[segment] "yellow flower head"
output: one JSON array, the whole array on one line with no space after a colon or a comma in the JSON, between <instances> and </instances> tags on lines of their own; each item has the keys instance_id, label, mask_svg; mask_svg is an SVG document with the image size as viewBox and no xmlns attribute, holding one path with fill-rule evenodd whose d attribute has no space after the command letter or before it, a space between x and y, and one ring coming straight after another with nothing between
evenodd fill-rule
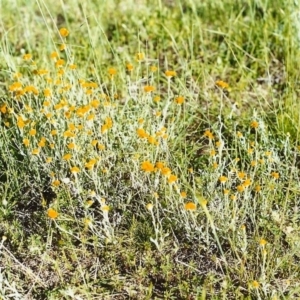
<instances>
[{"instance_id":1,"label":"yellow flower head","mask_svg":"<svg viewBox=\"0 0 300 300\"><path fill-rule=\"evenodd\" d=\"M260 246L264 247L267 243L268 242L264 239L260 239L259 243L260 245Z\"/></svg>"},{"instance_id":2,"label":"yellow flower head","mask_svg":"<svg viewBox=\"0 0 300 300\"><path fill-rule=\"evenodd\" d=\"M112 67L108 69L108 72L110 76L113 76L117 74L117 70L114 68Z\"/></svg>"},{"instance_id":3,"label":"yellow flower head","mask_svg":"<svg viewBox=\"0 0 300 300\"><path fill-rule=\"evenodd\" d=\"M168 179L168 183L172 184L173 183L176 181L178 180L176 179L178 179L176 175L170 174L169 178Z\"/></svg>"},{"instance_id":4,"label":"yellow flower head","mask_svg":"<svg viewBox=\"0 0 300 300\"><path fill-rule=\"evenodd\" d=\"M258 122L254 120L254 121L251 122L250 125L251 128L255 128L255 129L259 127L259 123Z\"/></svg>"},{"instance_id":5,"label":"yellow flower head","mask_svg":"<svg viewBox=\"0 0 300 300\"><path fill-rule=\"evenodd\" d=\"M221 80L217 80L219 81L216 81L216 85L221 88L224 89L228 89L229 88L229 84Z\"/></svg>"},{"instance_id":6,"label":"yellow flower head","mask_svg":"<svg viewBox=\"0 0 300 300\"><path fill-rule=\"evenodd\" d=\"M280 176L278 172L272 172L271 175L274 179L279 179Z\"/></svg>"},{"instance_id":7,"label":"yellow flower head","mask_svg":"<svg viewBox=\"0 0 300 300\"><path fill-rule=\"evenodd\" d=\"M107 205L103 205L101 208L102 211L104 212L108 212L110 209L111 208Z\"/></svg>"},{"instance_id":8,"label":"yellow flower head","mask_svg":"<svg viewBox=\"0 0 300 300\"><path fill-rule=\"evenodd\" d=\"M195 211L197 207L196 208L196 204L192 202L189 202L184 205L185 210L190 211Z\"/></svg>"},{"instance_id":9,"label":"yellow flower head","mask_svg":"<svg viewBox=\"0 0 300 300\"><path fill-rule=\"evenodd\" d=\"M63 37L67 37L69 35L69 31L65 28L61 28L59 31L60 35Z\"/></svg>"},{"instance_id":10,"label":"yellow flower head","mask_svg":"<svg viewBox=\"0 0 300 300\"><path fill-rule=\"evenodd\" d=\"M252 288L253 288L257 289L258 287L259 289L260 285L258 281L254 280L254 282L253 280L251 284Z\"/></svg>"},{"instance_id":11,"label":"yellow flower head","mask_svg":"<svg viewBox=\"0 0 300 300\"><path fill-rule=\"evenodd\" d=\"M38 155L40 151L37 147L36 149L33 149L32 152L33 155Z\"/></svg>"},{"instance_id":12,"label":"yellow flower head","mask_svg":"<svg viewBox=\"0 0 300 300\"><path fill-rule=\"evenodd\" d=\"M153 204L152 203L148 203L146 206L146 207L150 212L153 208Z\"/></svg>"},{"instance_id":13,"label":"yellow flower head","mask_svg":"<svg viewBox=\"0 0 300 300\"><path fill-rule=\"evenodd\" d=\"M136 56L136 60L140 62L141 61L145 59L145 54L143 53L137 53Z\"/></svg>"},{"instance_id":14,"label":"yellow flower head","mask_svg":"<svg viewBox=\"0 0 300 300\"><path fill-rule=\"evenodd\" d=\"M148 93L151 92L155 91L155 87L150 85L146 85L148 86L144 86L144 91Z\"/></svg>"},{"instance_id":15,"label":"yellow flower head","mask_svg":"<svg viewBox=\"0 0 300 300\"><path fill-rule=\"evenodd\" d=\"M186 198L187 197L187 193L185 191L181 191L180 194L180 195L182 198Z\"/></svg>"},{"instance_id":16,"label":"yellow flower head","mask_svg":"<svg viewBox=\"0 0 300 300\"><path fill-rule=\"evenodd\" d=\"M203 135L205 137L206 137L211 140L214 139L214 135L213 134L210 130L206 130Z\"/></svg>"},{"instance_id":17,"label":"yellow flower head","mask_svg":"<svg viewBox=\"0 0 300 300\"><path fill-rule=\"evenodd\" d=\"M47 214L50 219L56 219L58 216L58 212L55 210L51 208L49 209L48 210Z\"/></svg>"},{"instance_id":18,"label":"yellow flower head","mask_svg":"<svg viewBox=\"0 0 300 300\"><path fill-rule=\"evenodd\" d=\"M176 71L168 70L166 72L165 70L165 75L170 78L176 76L177 75Z\"/></svg>"},{"instance_id":19,"label":"yellow flower head","mask_svg":"<svg viewBox=\"0 0 300 300\"><path fill-rule=\"evenodd\" d=\"M179 97L175 98L175 102L179 105L183 104L185 99L184 98L183 96L177 96Z\"/></svg>"},{"instance_id":20,"label":"yellow flower head","mask_svg":"<svg viewBox=\"0 0 300 300\"><path fill-rule=\"evenodd\" d=\"M80 173L80 169L77 167L75 166L71 168L70 171L74 174L78 173L79 171Z\"/></svg>"},{"instance_id":21,"label":"yellow flower head","mask_svg":"<svg viewBox=\"0 0 300 300\"><path fill-rule=\"evenodd\" d=\"M128 71L132 71L134 67L131 63L128 63L126 66L126 67Z\"/></svg>"},{"instance_id":22,"label":"yellow flower head","mask_svg":"<svg viewBox=\"0 0 300 300\"><path fill-rule=\"evenodd\" d=\"M30 60L32 57L32 55L30 54L24 54L23 57L24 60Z\"/></svg>"},{"instance_id":23,"label":"yellow flower head","mask_svg":"<svg viewBox=\"0 0 300 300\"><path fill-rule=\"evenodd\" d=\"M71 159L72 155L70 154L66 154L63 156L63 160L67 160L67 161Z\"/></svg>"},{"instance_id":24,"label":"yellow flower head","mask_svg":"<svg viewBox=\"0 0 300 300\"><path fill-rule=\"evenodd\" d=\"M150 66L150 71L153 72L157 71L157 67L155 66Z\"/></svg>"},{"instance_id":25,"label":"yellow flower head","mask_svg":"<svg viewBox=\"0 0 300 300\"><path fill-rule=\"evenodd\" d=\"M29 139L25 138L24 140L23 138L23 144L26 146L24 147L28 147L30 143Z\"/></svg>"},{"instance_id":26,"label":"yellow flower head","mask_svg":"<svg viewBox=\"0 0 300 300\"><path fill-rule=\"evenodd\" d=\"M229 179L225 176L221 176L220 175L219 180L221 183L224 183Z\"/></svg>"},{"instance_id":27,"label":"yellow flower head","mask_svg":"<svg viewBox=\"0 0 300 300\"><path fill-rule=\"evenodd\" d=\"M143 163L142 161L141 168L142 170L146 172L153 172L155 168L154 169L154 165L149 161L144 161Z\"/></svg>"}]
</instances>

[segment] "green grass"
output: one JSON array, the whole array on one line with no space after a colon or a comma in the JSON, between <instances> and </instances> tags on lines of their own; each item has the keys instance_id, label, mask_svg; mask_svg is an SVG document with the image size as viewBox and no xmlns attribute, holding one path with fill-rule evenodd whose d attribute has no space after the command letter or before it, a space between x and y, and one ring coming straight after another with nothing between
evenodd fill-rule
<instances>
[{"instance_id":1,"label":"green grass","mask_svg":"<svg viewBox=\"0 0 300 300\"><path fill-rule=\"evenodd\" d=\"M295 2L286 0L262 1L182 1L88 1L84 5L75 0L63 2L15 0L0 5L0 222L0 299L296 299L300 297L299 135L299 90L298 85L299 37L297 15L299 8ZM168 78L166 71L175 71L177 75ZM61 28L66 28L69 34L65 36Z\"/></svg>"}]
</instances>

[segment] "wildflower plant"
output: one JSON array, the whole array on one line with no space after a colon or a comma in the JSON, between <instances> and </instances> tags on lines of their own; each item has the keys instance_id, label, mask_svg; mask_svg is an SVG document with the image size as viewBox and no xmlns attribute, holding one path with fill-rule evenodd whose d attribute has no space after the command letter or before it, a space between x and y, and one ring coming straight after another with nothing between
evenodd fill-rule
<instances>
[{"instance_id":1,"label":"wildflower plant","mask_svg":"<svg viewBox=\"0 0 300 300\"><path fill-rule=\"evenodd\" d=\"M274 115L266 114L277 98L282 100L291 91L283 84L261 85L262 69L269 73L280 66L280 57L291 52L282 41L296 35L281 33L296 27L286 24L290 18L282 19L283 8L273 11L271 5L234 7L231 14L215 0L208 5L204 3L183 3L181 8L162 2L156 7L152 4L137 3L132 14L128 1L101 3L95 10L101 18L94 18L91 3L78 13L76 6L69 6L71 16L55 3L44 7L31 3L39 15L43 31L24 21L24 35L26 43L17 44L9 39L21 33L6 25L8 15L3 14L4 37L1 42L4 60L0 60L3 89L0 99L0 165L1 233L4 237L0 243L0 296L19 299L40 297L39 292L52 298L112 296L118 293L130 298L179 297L183 299L200 297L237 298L246 297L271 298L275 295L297 297L299 229L298 188L299 177L298 158L299 154L298 135L279 131L274 121L282 103L274 108ZM13 8L20 14L27 14L20 8L5 7L11 17L8 26L14 19ZM278 43L282 45L272 51L272 57L262 50ZM226 37L218 29L219 16L224 22ZM253 45L244 40L250 29ZM161 272L164 278L163 289L159 285ZM52 25L48 24L55 14L58 18ZM256 40L266 42L255 47ZM125 276L131 282L130 287L124 280ZM283 111L278 123L285 119ZM256 22L261 22L259 28L254 27ZM49 275L54 280L49 285Z\"/></svg>"}]
</instances>

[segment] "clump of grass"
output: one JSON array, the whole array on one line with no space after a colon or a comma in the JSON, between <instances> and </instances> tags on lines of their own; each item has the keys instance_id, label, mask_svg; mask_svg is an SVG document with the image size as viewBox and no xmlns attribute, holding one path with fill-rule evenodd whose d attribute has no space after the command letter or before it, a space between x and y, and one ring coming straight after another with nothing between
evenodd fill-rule
<instances>
[{"instance_id":1,"label":"clump of grass","mask_svg":"<svg viewBox=\"0 0 300 300\"><path fill-rule=\"evenodd\" d=\"M33 11L15 7L19 16L32 16L42 24L43 32L28 21L22 34L26 37L21 46L16 43L19 31L8 29L14 18L7 13L13 8L5 7L2 30L7 33L2 42L3 54L3 96L0 100L0 139L1 244L0 295L5 298L23 299L58 298L128 297L134 299L218 299L299 297L298 273L299 217L297 198L299 193L298 134L297 126L288 131L285 117L292 107L283 103L294 98L295 90L286 86L286 76L295 79L295 74L290 67L290 33L294 30L282 11L281 0L272 5L237 2L229 11L225 3L216 0L209 3L195 4L188 1L164 3L160 1L157 6L140 1L134 14L127 9L134 3L127 1L109 1L96 8L91 2L85 8L73 0L69 14L56 5L32 3ZM293 8L287 5L287 14Z\"/></svg>"}]
</instances>

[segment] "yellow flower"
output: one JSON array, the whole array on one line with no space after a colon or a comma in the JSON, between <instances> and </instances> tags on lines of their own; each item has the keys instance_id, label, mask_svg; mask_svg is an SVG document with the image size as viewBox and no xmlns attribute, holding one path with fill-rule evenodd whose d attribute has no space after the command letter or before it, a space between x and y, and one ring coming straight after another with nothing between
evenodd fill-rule
<instances>
[{"instance_id":1,"label":"yellow flower","mask_svg":"<svg viewBox=\"0 0 300 300\"><path fill-rule=\"evenodd\" d=\"M245 190L245 186L241 185L238 185L237 188L238 193L239 192L243 192Z\"/></svg>"},{"instance_id":2,"label":"yellow flower","mask_svg":"<svg viewBox=\"0 0 300 300\"><path fill-rule=\"evenodd\" d=\"M254 149L252 148L250 148L247 150L248 154L252 154L254 151Z\"/></svg>"},{"instance_id":3,"label":"yellow flower","mask_svg":"<svg viewBox=\"0 0 300 300\"><path fill-rule=\"evenodd\" d=\"M145 59L145 54L143 53L137 53L136 55L136 59L137 61L141 61Z\"/></svg>"},{"instance_id":4,"label":"yellow flower","mask_svg":"<svg viewBox=\"0 0 300 300\"><path fill-rule=\"evenodd\" d=\"M155 96L153 99L154 102L159 102L161 99L161 97L159 96Z\"/></svg>"},{"instance_id":5,"label":"yellow flower","mask_svg":"<svg viewBox=\"0 0 300 300\"><path fill-rule=\"evenodd\" d=\"M179 105L183 104L185 99L184 98L183 96L178 96L180 97L175 98L175 102Z\"/></svg>"},{"instance_id":6,"label":"yellow flower","mask_svg":"<svg viewBox=\"0 0 300 300\"><path fill-rule=\"evenodd\" d=\"M30 60L32 57L32 55L30 54L24 54L23 57L24 60Z\"/></svg>"},{"instance_id":7,"label":"yellow flower","mask_svg":"<svg viewBox=\"0 0 300 300\"><path fill-rule=\"evenodd\" d=\"M64 51L66 48L66 44L61 44L59 48L60 51Z\"/></svg>"},{"instance_id":8,"label":"yellow flower","mask_svg":"<svg viewBox=\"0 0 300 300\"><path fill-rule=\"evenodd\" d=\"M155 91L155 87L150 85L146 85L148 86L144 86L144 91L148 93L151 92Z\"/></svg>"},{"instance_id":9,"label":"yellow flower","mask_svg":"<svg viewBox=\"0 0 300 300\"><path fill-rule=\"evenodd\" d=\"M156 137L151 136L147 136L149 137L147 138L149 143L153 145L158 145L158 141L154 138Z\"/></svg>"},{"instance_id":10,"label":"yellow flower","mask_svg":"<svg viewBox=\"0 0 300 300\"><path fill-rule=\"evenodd\" d=\"M63 136L67 138L68 137L75 137L75 134L69 130L68 130L66 131L65 131L63 135L65 135Z\"/></svg>"},{"instance_id":11,"label":"yellow flower","mask_svg":"<svg viewBox=\"0 0 300 300\"><path fill-rule=\"evenodd\" d=\"M44 89L44 91L43 92L45 97L50 97L51 95L51 90L49 89Z\"/></svg>"},{"instance_id":12,"label":"yellow flower","mask_svg":"<svg viewBox=\"0 0 300 300\"><path fill-rule=\"evenodd\" d=\"M126 67L128 71L132 71L134 67L133 66L132 64L128 63L126 66Z\"/></svg>"},{"instance_id":13,"label":"yellow flower","mask_svg":"<svg viewBox=\"0 0 300 300\"><path fill-rule=\"evenodd\" d=\"M107 205L103 205L101 208L102 211L104 212L108 212L110 209L111 208Z\"/></svg>"},{"instance_id":14,"label":"yellow flower","mask_svg":"<svg viewBox=\"0 0 300 300\"><path fill-rule=\"evenodd\" d=\"M255 188L255 192L260 192L261 190L261 186L260 185L256 185Z\"/></svg>"},{"instance_id":15,"label":"yellow flower","mask_svg":"<svg viewBox=\"0 0 300 300\"><path fill-rule=\"evenodd\" d=\"M51 157L47 157L49 158L46 158L46 163L51 163L52 162L52 158Z\"/></svg>"},{"instance_id":16,"label":"yellow flower","mask_svg":"<svg viewBox=\"0 0 300 300\"><path fill-rule=\"evenodd\" d=\"M87 116L87 121L90 121L94 120L95 116L95 114L91 114Z\"/></svg>"},{"instance_id":17,"label":"yellow flower","mask_svg":"<svg viewBox=\"0 0 300 300\"><path fill-rule=\"evenodd\" d=\"M60 181L58 180L54 180L52 183L53 186L58 187L60 185Z\"/></svg>"},{"instance_id":18,"label":"yellow flower","mask_svg":"<svg viewBox=\"0 0 300 300\"><path fill-rule=\"evenodd\" d=\"M70 168L70 171L75 174L80 172L80 169L78 167L74 166L75 167Z\"/></svg>"},{"instance_id":19,"label":"yellow flower","mask_svg":"<svg viewBox=\"0 0 300 300\"><path fill-rule=\"evenodd\" d=\"M238 174L237 175L239 179L244 179L246 175L246 173L244 172L238 172Z\"/></svg>"},{"instance_id":20,"label":"yellow flower","mask_svg":"<svg viewBox=\"0 0 300 300\"><path fill-rule=\"evenodd\" d=\"M176 175L171 174L168 179L168 183L172 184L173 183L176 181L178 180L176 179L178 179Z\"/></svg>"},{"instance_id":21,"label":"yellow flower","mask_svg":"<svg viewBox=\"0 0 300 300\"><path fill-rule=\"evenodd\" d=\"M221 176L220 178L219 176L219 181L222 183L224 183L229 179L225 176Z\"/></svg>"},{"instance_id":22,"label":"yellow flower","mask_svg":"<svg viewBox=\"0 0 300 300\"><path fill-rule=\"evenodd\" d=\"M165 165L164 162L159 162L161 161L157 162L156 163L156 168L160 170L162 170L163 169Z\"/></svg>"},{"instance_id":23,"label":"yellow flower","mask_svg":"<svg viewBox=\"0 0 300 300\"><path fill-rule=\"evenodd\" d=\"M176 71L168 70L166 72L165 70L165 75L170 78L176 76L177 75Z\"/></svg>"},{"instance_id":24,"label":"yellow flower","mask_svg":"<svg viewBox=\"0 0 300 300\"><path fill-rule=\"evenodd\" d=\"M117 74L117 70L116 69L111 67L111 68L108 69L108 72L111 77L112 77Z\"/></svg>"},{"instance_id":25,"label":"yellow flower","mask_svg":"<svg viewBox=\"0 0 300 300\"><path fill-rule=\"evenodd\" d=\"M243 135L239 130L237 133L237 137L241 138L242 136L243 138Z\"/></svg>"},{"instance_id":26,"label":"yellow flower","mask_svg":"<svg viewBox=\"0 0 300 300\"><path fill-rule=\"evenodd\" d=\"M149 135L147 134L143 128L138 128L137 131L137 135L141 138L148 138Z\"/></svg>"},{"instance_id":27,"label":"yellow flower","mask_svg":"<svg viewBox=\"0 0 300 300\"><path fill-rule=\"evenodd\" d=\"M206 130L203 135L205 136L203 137L206 137L211 140L214 139L214 135L213 134L210 130Z\"/></svg>"},{"instance_id":28,"label":"yellow flower","mask_svg":"<svg viewBox=\"0 0 300 300\"><path fill-rule=\"evenodd\" d=\"M13 91L17 91L22 89L22 83L18 82L15 82L9 86L9 90L13 92Z\"/></svg>"},{"instance_id":29,"label":"yellow flower","mask_svg":"<svg viewBox=\"0 0 300 300\"><path fill-rule=\"evenodd\" d=\"M45 147L46 142L46 138L44 137L42 137L38 144L38 146L42 148L43 147Z\"/></svg>"},{"instance_id":30,"label":"yellow flower","mask_svg":"<svg viewBox=\"0 0 300 300\"><path fill-rule=\"evenodd\" d=\"M274 179L279 179L280 176L278 172L272 172L271 175Z\"/></svg>"},{"instance_id":31,"label":"yellow flower","mask_svg":"<svg viewBox=\"0 0 300 300\"><path fill-rule=\"evenodd\" d=\"M68 129L72 131L77 129L76 128L76 127L74 123L69 123L68 125Z\"/></svg>"},{"instance_id":32,"label":"yellow flower","mask_svg":"<svg viewBox=\"0 0 300 300\"><path fill-rule=\"evenodd\" d=\"M157 71L157 67L155 66L150 66L150 71L153 72Z\"/></svg>"},{"instance_id":33,"label":"yellow flower","mask_svg":"<svg viewBox=\"0 0 300 300\"><path fill-rule=\"evenodd\" d=\"M38 88L33 87L35 86L30 85L23 88L25 89L23 91L26 93L32 93L36 95L40 94L39 93L37 89Z\"/></svg>"},{"instance_id":34,"label":"yellow flower","mask_svg":"<svg viewBox=\"0 0 300 300\"><path fill-rule=\"evenodd\" d=\"M232 194L230 197L231 200L235 201L237 198L237 196Z\"/></svg>"},{"instance_id":35,"label":"yellow flower","mask_svg":"<svg viewBox=\"0 0 300 300\"><path fill-rule=\"evenodd\" d=\"M58 216L58 212L55 210L51 208L49 209L48 210L47 214L50 219L56 219Z\"/></svg>"},{"instance_id":36,"label":"yellow flower","mask_svg":"<svg viewBox=\"0 0 300 300\"><path fill-rule=\"evenodd\" d=\"M243 186L246 187L250 186L252 183L251 179L247 178L249 179L247 179L243 182Z\"/></svg>"},{"instance_id":37,"label":"yellow flower","mask_svg":"<svg viewBox=\"0 0 300 300\"><path fill-rule=\"evenodd\" d=\"M63 37L67 37L69 35L69 31L65 28L61 28L59 31L60 35Z\"/></svg>"},{"instance_id":38,"label":"yellow flower","mask_svg":"<svg viewBox=\"0 0 300 300\"><path fill-rule=\"evenodd\" d=\"M95 99L90 102L92 103L90 103L93 108L98 108L100 104L100 101L96 99Z\"/></svg>"},{"instance_id":39,"label":"yellow flower","mask_svg":"<svg viewBox=\"0 0 300 300\"><path fill-rule=\"evenodd\" d=\"M182 198L186 198L187 197L187 193L184 191L183 190L180 194L180 195Z\"/></svg>"},{"instance_id":40,"label":"yellow flower","mask_svg":"<svg viewBox=\"0 0 300 300\"><path fill-rule=\"evenodd\" d=\"M260 287L260 285L258 281L254 280L253 282L252 280L251 286L256 289Z\"/></svg>"},{"instance_id":41,"label":"yellow flower","mask_svg":"<svg viewBox=\"0 0 300 300\"><path fill-rule=\"evenodd\" d=\"M257 121L253 120L250 124L251 129L252 128L256 128L255 129L259 127L259 123Z\"/></svg>"},{"instance_id":42,"label":"yellow flower","mask_svg":"<svg viewBox=\"0 0 300 300\"><path fill-rule=\"evenodd\" d=\"M267 243L268 242L264 239L260 239L259 243L260 245L260 246L264 247Z\"/></svg>"},{"instance_id":43,"label":"yellow flower","mask_svg":"<svg viewBox=\"0 0 300 300\"><path fill-rule=\"evenodd\" d=\"M70 154L65 154L63 157L64 160L68 160L67 161L71 159L72 155Z\"/></svg>"},{"instance_id":44,"label":"yellow flower","mask_svg":"<svg viewBox=\"0 0 300 300\"><path fill-rule=\"evenodd\" d=\"M105 150L105 145L101 144L98 143L97 148L100 150Z\"/></svg>"},{"instance_id":45,"label":"yellow flower","mask_svg":"<svg viewBox=\"0 0 300 300\"><path fill-rule=\"evenodd\" d=\"M146 207L150 212L153 208L153 204L152 203L148 203L146 206Z\"/></svg>"},{"instance_id":46,"label":"yellow flower","mask_svg":"<svg viewBox=\"0 0 300 300\"><path fill-rule=\"evenodd\" d=\"M228 89L229 88L229 84L221 80L217 80L219 81L216 81L216 85L221 88L224 89Z\"/></svg>"},{"instance_id":47,"label":"yellow flower","mask_svg":"<svg viewBox=\"0 0 300 300\"><path fill-rule=\"evenodd\" d=\"M108 129L108 128L107 124L103 124L101 127L101 133L105 133Z\"/></svg>"},{"instance_id":48,"label":"yellow flower","mask_svg":"<svg viewBox=\"0 0 300 300\"><path fill-rule=\"evenodd\" d=\"M216 152L213 148L210 152L210 156L215 156L216 154Z\"/></svg>"},{"instance_id":49,"label":"yellow flower","mask_svg":"<svg viewBox=\"0 0 300 300\"><path fill-rule=\"evenodd\" d=\"M36 135L36 131L33 127L29 132L29 133L31 136L35 136Z\"/></svg>"},{"instance_id":50,"label":"yellow flower","mask_svg":"<svg viewBox=\"0 0 300 300\"><path fill-rule=\"evenodd\" d=\"M200 196L198 196L198 200L200 204L202 207L206 207L208 201L202 197Z\"/></svg>"},{"instance_id":51,"label":"yellow flower","mask_svg":"<svg viewBox=\"0 0 300 300\"><path fill-rule=\"evenodd\" d=\"M86 168L90 170L91 169L92 169L97 162L97 160L96 159L92 159L86 163L85 166Z\"/></svg>"},{"instance_id":52,"label":"yellow flower","mask_svg":"<svg viewBox=\"0 0 300 300\"><path fill-rule=\"evenodd\" d=\"M7 111L7 106L8 105L4 104L0 107L0 110L4 115Z\"/></svg>"},{"instance_id":53,"label":"yellow flower","mask_svg":"<svg viewBox=\"0 0 300 300\"><path fill-rule=\"evenodd\" d=\"M163 167L161 170L161 172L164 176L169 177L171 174L171 169L167 167Z\"/></svg>"},{"instance_id":54,"label":"yellow flower","mask_svg":"<svg viewBox=\"0 0 300 300\"><path fill-rule=\"evenodd\" d=\"M37 147L36 149L33 149L32 152L33 155L38 155L40 151Z\"/></svg>"},{"instance_id":55,"label":"yellow flower","mask_svg":"<svg viewBox=\"0 0 300 300\"><path fill-rule=\"evenodd\" d=\"M55 64L56 67L59 68L57 67L62 67L65 63L66 62L62 59L58 59ZM56 83L58 84L61 82L59 81Z\"/></svg>"},{"instance_id":56,"label":"yellow flower","mask_svg":"<svg viewBox=\"0 0 300 300\"><path fill-rule=\"evenodd\" d=\"M97 145L98 141L96 140L92 140L91 142L92 146L96 147L95 146Z\"/></svg>"},{"instance_id":57,"label":"yellow flower","mask_svg":"<svg viewBox=\"0 0 300 300\"><path fill-rule=\"evenodd\" d=\"M24 140L23 138L23 144L26 146L24 147L28 147L30 143L29 139L25 138Z\"/></svg>"},{"instance_id":58,"label":"yellow flower","mask_svg":"<svg viewBox=\"0 0 300 300\"><path fill-rule=\"evenodd\" d=\"M153 172L154 170L154 165L149 161L144 161L141 165L141 169L146 172Z\"/></svg>"},{"instance_id":59,"label":"yellow flower","mask_svg":"<svg viewBox=\"0 0 300 300\"><path fill-rule=\"evenodd\" d=\"M53 136L57 135L57 130L51 130L50 134Z\"/></svg>"},{"instance_id":60,"label":"yellow flower","mask_svg":"<svg viewBox=\"0 0 300 300\"><path fill-rule=\"evenodd\" d=\"M185 210L190 211L195 211L197 207L195 203L191 202L189 202L184 205Z\"/></svg>"},{"instance_id":61,"label":"yellow flower","mask_svg":"<svg viewBox=\"0 0 300 300\"><path fill-rule=\"evenodd\" d=\"M57 52L53 52L50 54L50 58L55 59L59 57L58 53Z\"/></svg>"},{"instance_id":62,"label":"yellow flower","mask_svg":"<svg viewBox=\"0 0 300 300\"><path fill-rule=\"evenodd\" d=\"M48 74L48 70L44 69L40 69L36 71L36 74L39 75L43 75Z\"/></svg>"},{"instance_id":63,"label":"yellow flower","mask_svg":"<svg viewBox=\"0 0 300 300\"><path fill-rule=\"evenodd\" d=\"M17 79L22 77L22 74L19 72L18 72L14 74L14 78L16 78Z\"/></svg>"},{"instance_id":64,"label":"yellow flower","mask_svg":"<svg viewBox=\"0 0 300 300\"><path fill-rule=\"evenodd\" d=\"M224 195L228 195L230 192L230 190L226 189L224 189L223 192Z\"/></svg>"}]
</instances>

